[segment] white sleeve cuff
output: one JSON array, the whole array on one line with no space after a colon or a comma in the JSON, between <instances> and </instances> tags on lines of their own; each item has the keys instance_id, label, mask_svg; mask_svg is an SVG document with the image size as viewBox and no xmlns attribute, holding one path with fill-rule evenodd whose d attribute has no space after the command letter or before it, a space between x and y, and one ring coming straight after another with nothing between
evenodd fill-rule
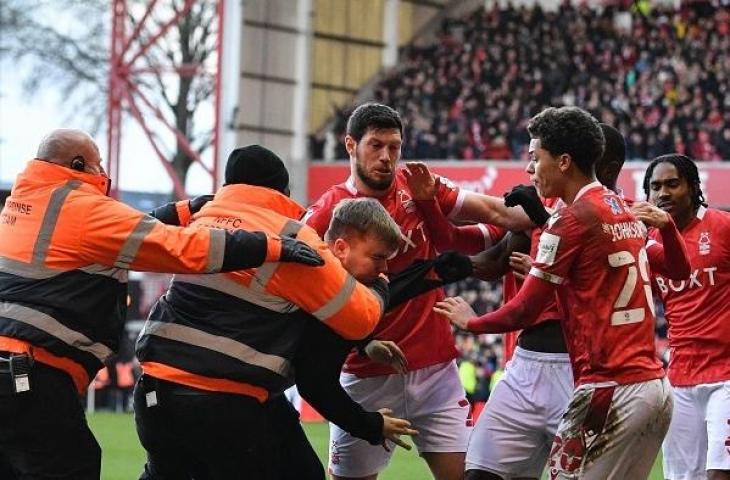
<instances>
[{"instance_id":1,"label":"white sleeve cuff","mask_svg":"<svg viewBox=\"0 0 730 480\"><path fill-rule=\"evenodd\" d=\"M564 278L557 275L545 272L535 267L532 267L529 274L541 279L557 285L564 283Z\"/></svg>"},{"instance_id":2,"label":"white sleeve cuff","mask_svg":"<svg viewBox=\"0 0 730 480\"><path fill-rule=\"evenodd\" d=\"M460 212L463 206L466 196L469 192L464 190L460 188L458 192L456 201L454 206L451 210L447 216L448 219L452 220L456 218Z\"/></svg>"},{"instance_id":3,"label":"white sleeve cuff","mask_svg":"<svg viewBox=\"0 0 730 480\"><path fill-rule=\"evenodd\" d=\"M493 241L489 232L489 231L485 225L481 223L477 223L478 227L482 233L484 237L484 246L485 250L493 246Z\"/></svg>"}]
</instances>

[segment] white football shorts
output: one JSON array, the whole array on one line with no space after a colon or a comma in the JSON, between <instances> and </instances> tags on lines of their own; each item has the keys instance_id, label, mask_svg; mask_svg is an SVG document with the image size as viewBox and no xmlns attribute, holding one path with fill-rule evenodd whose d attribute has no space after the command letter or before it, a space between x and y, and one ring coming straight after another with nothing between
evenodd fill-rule
<instances>
[{"instance_id":1,"label":"white football shorts","mask_svg":"<svg viewBox=\"0 0 730 480\"><path fill-rule=\"evenodd\" d=\"M672 387L674 398L674 411L669 429L663 445L663 466L665 479L674 480L705 480L707 476L706 470L730 470L730 381L686 387Z\"/></svg>"},{"instance_id":2,"label":"white football shorts","mask_svg":"<svg viewBox=\"0 0 730 480\"><path fill-rule=\"evenodd\" d=\"M466 459L466 470L474 469L494 473L507 480L514 478L540 478L546 465L551 446L562 417L568 406L574 389L573 375L568 354L534 352L517 347L513 358L507 365L504 377L496 386L475 426L470 439Z\"/></svg>"},{"instance_id":3,"label":"white football shorts","mask_svg":"<svg viewBox=\"0 0 730 480\"><path fill-rule=\"evenodd\" d=\"M412 371L404 375L400 374L362 378L343 372L340 379L345 390L368 411L375 411L381 408L390 408L395 416L409 420L414 428L420 433L412 439L420 454L434 452L465 452L471 430L470 408L458 376L456 364L451 361ZM365 441L352 436L335 425L330 423L329 471L334 475L348 477L362 477L379 473L387 466L395 446L391 444L391 452L387 452L382 446L373 446Z\"/></svg>"}]
</instances>

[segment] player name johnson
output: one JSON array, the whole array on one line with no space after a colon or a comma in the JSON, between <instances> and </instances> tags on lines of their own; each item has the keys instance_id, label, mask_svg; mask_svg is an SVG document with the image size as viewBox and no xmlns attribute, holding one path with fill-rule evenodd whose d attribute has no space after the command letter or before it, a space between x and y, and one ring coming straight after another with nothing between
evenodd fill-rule
<instances>
[{"instance_id":1,"label":"player name johnson","mask_svg":"<svg viewBox=\"0 0 730 480\"><path fill-rule=\"evenodd\" d=\"M612 224L603 223L602 226L604 232L612 235L612 241L614 242L631 238L646 238L647 230L643 223L637 221L632 222L623 222Z\"/></svg>"}]
</instances>

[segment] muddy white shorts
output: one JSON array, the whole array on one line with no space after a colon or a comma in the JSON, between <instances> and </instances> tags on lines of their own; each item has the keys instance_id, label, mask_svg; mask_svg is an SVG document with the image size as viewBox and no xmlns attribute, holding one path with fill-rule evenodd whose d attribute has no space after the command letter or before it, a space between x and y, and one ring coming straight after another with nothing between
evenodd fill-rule
<instances>
[{"instance_id":1,"label":"muddy white shorts","mask_svg":"<svg viewBox=\"0 0 730 480\"><path fill-rule=\"evenodd\" d=\"M560 425L550 453L549 467L551 479L616 480L645 479L649 475L670 423L672 411L672 397L668 381L664 378L639 383L623 385L583 385L577 388Z\"/></svg>"},{"instance_id":2,"label":"muddy white shorts","mask_svg":"<svg viewBox=\"0 0 730 480\"><path fill-rule=\"evenodd\" d=\"M663 465L665 478L672 480L705 480L707 476L706 470L730 470L730 381L686 387L672 387L674 398L674 411L669 429L663 445Z\"/></svg>"},{"instance_id":3,"label":"muddy white shorts","mask_svg":"<svg viewBox=\"0 0 730 480\"><path fill-rule=\"evenodd\" d=\"M412 439L420 453L441 452L465 452L471 430L470 408L458 376L456 364L452 361L412 371L404 375L394 375L360 378L352 374L342 373L340 380L346 391L368 411L375 411L381 408L390 408L396 417L404 418L410 421L419 434ZM382 446L373 446L363 440L353 437L335 425L330 424L329 470L335 475L349 477L362 477L378 473L386 467L395 447L391 443L391 452L387 452Z\"/></svg>"},{"instance_id":4,"label":"muddy white shorts","mask_svg":"<svg viewBox=\"0 0 730 480\"><path fill-rule=\"evenodd\" d=\"M470 439L466 459L466 470L475 469L494 473L507 480L514 478L540 478L546 465L551 446L562 417L570 401L574 388L574 383L570 361L568 354L534 352L517 347L513 358L507 366L505 374L490 396L487 404L475 426Z\"/></svg>"}]
</instances>

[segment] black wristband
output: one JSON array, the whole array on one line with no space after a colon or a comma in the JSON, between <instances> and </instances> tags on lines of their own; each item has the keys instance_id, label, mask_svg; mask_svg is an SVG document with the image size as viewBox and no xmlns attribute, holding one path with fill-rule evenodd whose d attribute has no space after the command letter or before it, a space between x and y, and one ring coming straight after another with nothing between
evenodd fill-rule
<instances>
[{"instance_id":1,"label":"black wristband","mask_svg":"<svg viewBox=\"0 0 730 480\"><path fill-rule=\"evenodd\" d=\"M250 232L242 230L238 230L231 232L225 231L225 244L222 265L220 271L225 272L258 267L262 265L265 261L267 253L267 236L261 232Z\"/></svg>"},{"instance_id":2,"label":"black wristband","mask_svg":"<svg viewBox=\"0 0 730 480\"><path fill-rule=\"evenodd\" d=\"M383 415L378 412L365 412L366 421L362 432L361 433L361 437L373 446L381 445L385 439L383 433L384 420Z\"/></svg>"},{"instance_id":3,"label":"black wristband","mask_svg":"<svg viewBox=\"0 0 730 480\"><path fill-rule=\"evenodd\" d=\"M357 343L355 347L357 352L360 357L364 358L368 358L366 351L366 347L374 338L373 334L370 334L369 336L362 340L357 342Z\"/></svg>"},{"instance_id":4,"label":"black wristband","mask_svg":"<svg viewBox=\"0 0 730 480\"><path fill-rule=\"evenodd\" d=\"M388 303L390 299L390 294L388 282L383 278L379 277L370 285L370 289L377 295L381 298L383 307L384 310Z\"/></svg>"},{"instance_id":5,"label":"black wristband","mask_svg":"<svg viewBox=\"0 0 730 480\"><path fill-rule=\"evenodd\" d=\"M164 205L160 206L149 212L149 215L155 218L164 224L176 226L180 226L180 220L177 211L176 205L173 201Z\"/></svg>"}]
</instances>

